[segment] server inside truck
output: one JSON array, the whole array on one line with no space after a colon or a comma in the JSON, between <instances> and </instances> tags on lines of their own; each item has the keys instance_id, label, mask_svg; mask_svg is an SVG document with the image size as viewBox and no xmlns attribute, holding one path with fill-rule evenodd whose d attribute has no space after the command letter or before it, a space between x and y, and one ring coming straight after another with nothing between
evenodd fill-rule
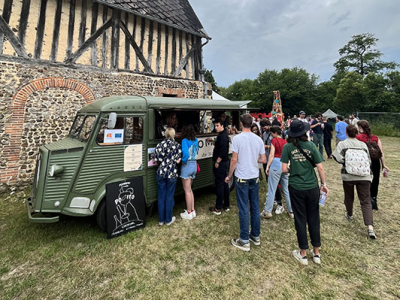
<instances>
[{"instance_id":1,"label":"server inside truck","mask_svg":"<svg viewBox=\"0 0 400 300\"><path fill-rule=\"evenodd\" d=\"M239 128L239 111L225 111L187 110L157 110L155 121L157 129L155 133L156 134L155 138L158 139L163 138L165 130L169 127L175 128L176 134L175 138L179 140L182 129L183 126L189 124L193 125L197 136L215 135L216 134L213 128L213 122L217 120L223 120L226 125L225 128L231 126L235 128Z\"/></svg>"}]
</instances>

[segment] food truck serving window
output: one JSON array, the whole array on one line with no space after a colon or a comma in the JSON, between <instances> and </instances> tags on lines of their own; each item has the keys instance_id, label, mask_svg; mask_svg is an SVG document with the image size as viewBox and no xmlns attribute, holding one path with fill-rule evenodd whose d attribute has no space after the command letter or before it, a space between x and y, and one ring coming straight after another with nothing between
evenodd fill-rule
<instances>
[{"instance_id":1,"label":"food truck serving window","mask_svg":"<svg viewBox=\"0 0 400 300\"><path fill-rule=\"evenodd\" d=\"M122 117L118 117L114 128L110 129L107 128L107 120L105 119L102 121L99 132L97 138L97 143L100 145L105 146L123 144L123 145L136 144L142 143L143 139L143 119L139 117L130 117L124 116Z\"/></svg>"}]
</instances>

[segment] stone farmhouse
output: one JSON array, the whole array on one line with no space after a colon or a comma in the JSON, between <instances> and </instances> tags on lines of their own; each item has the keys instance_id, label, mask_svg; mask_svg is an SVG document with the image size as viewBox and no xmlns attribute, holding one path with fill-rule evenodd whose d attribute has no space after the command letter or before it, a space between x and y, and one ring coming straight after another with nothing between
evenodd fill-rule
<instances>
[{"instance_id":1,"label":"stone farmhouse","mask_svg":"<svg viewBox=\"0 0 400 300\"><path fill-rule=\"evenodd\" d=\"M202 47L211 39L204 30L201 23L187 0L0 0L0 187L26 185L30 183L35 171L35 160L39 145L61 139L67 135L76 111L91 102L107 96L128 94L190 98L204 98L207 90L203 77Z\"/></svg>"}]
</instances>

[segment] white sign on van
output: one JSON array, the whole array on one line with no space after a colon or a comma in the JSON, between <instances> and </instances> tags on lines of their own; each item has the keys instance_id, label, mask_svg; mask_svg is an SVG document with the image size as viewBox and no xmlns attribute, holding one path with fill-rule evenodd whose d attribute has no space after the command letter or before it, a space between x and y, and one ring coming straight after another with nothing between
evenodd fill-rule
<instances>
[{"instance_id":1,"label":"white sign on van","mask_svg":"<svg viewBox=\"0 0 400 300\"><path fill-rule=\"evenodd\" d=\"M142 162L143 160L142 148L142 144L138 144L136 145L130 145L125 147L124 154L124 172L126 172L138 170L142 170L143 166Z\"/></svg>"},{"instance_id":2,"label":"white sign on van","mask_svg":"<svg viewBox=\"0 0 400 300\"><path fill-rule=\"evenodd\" d=\"M106 129L104 133L104 143L123 143L124 133L124 129Z\"/></svg>"},{"instance_id":3,"label":"white sign on van","mask_svg":"<svg viewBox=\"0 0 400 300\"><path fill-rule=\"evenodd\" d=\"M211 137L202 137L198 138L199 150L199 152L197 158L198 160L207 158L212 157L213 154L214 144L213 142L209 142L208 143L207 138L212 138L210 139L216 140L217 137L215 136ZM234 135L229 135L229 141L230 139L229 148L229 154L233 153L232 152L231 147L231 142L233 138Z\"/></svg>"}]
</instances>

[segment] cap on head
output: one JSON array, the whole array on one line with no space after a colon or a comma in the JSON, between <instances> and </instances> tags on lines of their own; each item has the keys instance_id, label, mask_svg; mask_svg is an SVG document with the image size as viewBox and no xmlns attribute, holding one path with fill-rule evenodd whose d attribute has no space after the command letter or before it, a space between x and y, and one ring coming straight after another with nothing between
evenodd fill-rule
<instances>
[{"instance_id":1,"label":"cap on head","mask_svg":"<svg viewBox=\"0 0 400 300\"><path fill-rule=\"evenodd\" d=\"M300 115L304 115L307 114L303 111L300 111L299 114Z\"/></svg>"}]
</instances>

